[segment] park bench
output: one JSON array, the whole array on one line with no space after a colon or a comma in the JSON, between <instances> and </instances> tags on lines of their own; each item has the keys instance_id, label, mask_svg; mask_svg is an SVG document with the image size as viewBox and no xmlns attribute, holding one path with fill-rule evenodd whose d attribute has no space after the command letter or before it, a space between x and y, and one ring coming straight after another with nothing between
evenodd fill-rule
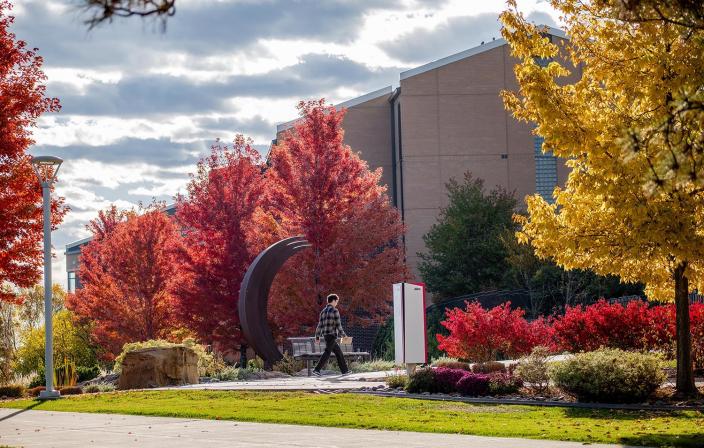
<instances>
[{"instance_id":1,"label":"park bench","mask_svg":"<svg viewBox=\"0 0 704 448\"><path fill-rule=\"evenodd\" d=\"M292 354L293 358L302 360L306 362L307 374L311 376L311 361L317 362L324 351L325 347L325 343L322 337L318 343L314 337L292 337L288 339L292 347ZM338 341L346 361L362 361L370 359L370 352L355 351L352 342L344 344ZM334 354L330 355L334 358Z\"/></svg>"}]
</instances>

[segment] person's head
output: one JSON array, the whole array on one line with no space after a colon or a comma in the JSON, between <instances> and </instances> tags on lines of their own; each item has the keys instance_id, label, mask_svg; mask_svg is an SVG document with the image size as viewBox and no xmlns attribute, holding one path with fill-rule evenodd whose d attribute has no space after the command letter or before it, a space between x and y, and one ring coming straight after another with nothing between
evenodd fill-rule
<instances>
[{"instance_id":1,"label":"person's head","mask_svg":"<svg viewBox=\"0 0 704 448\"><path fill-rule=\"evenodd\" d=\"M336 294L329 294L327 297L327 303L332 306L336 308L339 302L339 296Z\"/></svg>"}]
</instances>

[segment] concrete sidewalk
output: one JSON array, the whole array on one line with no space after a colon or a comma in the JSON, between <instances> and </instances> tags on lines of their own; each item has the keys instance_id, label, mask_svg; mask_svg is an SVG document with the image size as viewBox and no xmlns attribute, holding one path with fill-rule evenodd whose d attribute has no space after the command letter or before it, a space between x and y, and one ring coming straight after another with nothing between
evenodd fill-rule
<instances>
[{"instance_id":1,"label":"concrete sidewalk","mask_svg":"<svg viewBox=\"0 0 704 448\"><path fill-rule=\"evenodd\" d=\"M110 447L179 448L241 447L254 448L270 447L323 448L362 448L385 447L419 448L432 447L455 448L582 448L582 443L553 441L405 432L330 428L292 425L269 424L175 418L37 411L21 411L9 409L0 409L0 445L29 448ZM589 445L594 448L618 445Z\"/></svg>"},{"instance_id":2,"label":"concrete sidewalk","mask_svg":"<svg viewBox=\"0 0 704 448\"><path fill-rule=\"evenodd\" d=\"M393 370L388 372L373 372L352 374L345 376L337 374L320 377L301 377L297 376L262 380L240 381L229 381L188 385L183 386L160 388L164 389L219 390L307 390L354 390L381 386L385 385L385 377L395 373Z\"/></svg>"}]
</instances>

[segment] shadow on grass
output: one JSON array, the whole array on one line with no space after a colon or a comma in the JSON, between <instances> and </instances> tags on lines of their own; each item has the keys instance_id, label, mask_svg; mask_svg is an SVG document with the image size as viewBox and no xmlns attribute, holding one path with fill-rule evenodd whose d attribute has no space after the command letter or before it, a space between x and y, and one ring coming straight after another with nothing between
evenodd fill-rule
<instances>
[{"instance_id":1,"label":"shadow on grass","mask_svg":"<svg viewBox=\"0 0 704 448\"><path fill-rule=\"evenodd\" d=\"M604 421L647 421L653 418L673 418L691 421L692 426L698 424L697 420L701 420L704 415L703 411L662 411L640 410L615 410L564 408L565 417ZM672 447L704 447L704 427L700 430L692 433L680 433L658 434L657 432L647 433L643 430L635 435L619 437L618 442L624 445L631 446Z\"/></svg>"},{"instance_id":2,"label":"shadow on grass","mask_svg":"<svg viewBox=\"0 0 704 448\"><path fill-rule=\"evenodd\" d=\"M619 438L619 442L625 445L632 446L665 447L675 447L696 448L700 448L704 446L704 432L697 434L651 434L638 436L624 437Z\"/></svg>"},{"instance_id":3,"label":"shadow on grass","mask_svg":"<svg viewBox=\"0 0 704 448\"><path fill-rule=\"evenodd\" d=\"M674 411L666 410L633 410L611 409L595 409L573 408L563 408L566 417L575 418L584 418L606 420L630 421L661 417L665 418L669 417L681 419L700 419L704 417L704 411L690 410Z\"/></svg>"},{"instance_id":4,"label":"shadow on grass","mask_svg":"<svg viewBox=\"0 0 704 448\"><path fill-rule=\"evenodd\" d=\"M35 400L32 404L24 408L12 413L0 418L0 422L11 419L12 418L18 415L30 410L39 405L43 402L39 400Z\"/></svg>"}]
</instances>

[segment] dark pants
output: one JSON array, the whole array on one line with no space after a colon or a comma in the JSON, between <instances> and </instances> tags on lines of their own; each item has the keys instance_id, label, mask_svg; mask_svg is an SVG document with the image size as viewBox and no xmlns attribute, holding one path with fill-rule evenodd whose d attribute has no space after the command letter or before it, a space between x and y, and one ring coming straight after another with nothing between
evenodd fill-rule
<instances>
[{"instance_id":1,"label":"dark pants","mask_svg":"<svg viewBox=\"0 0 704 448\"><path fill-rule=\"evenodd\" d=\"M324 351L318 363L314 370L320 372L325 366L332 352L334 352L337 360L338 365L340 368L342 373L347 373L348 369L344 358L343 353L334 335L325 335L325 340L326 346Z\"/></svg>"}]
</instances>

